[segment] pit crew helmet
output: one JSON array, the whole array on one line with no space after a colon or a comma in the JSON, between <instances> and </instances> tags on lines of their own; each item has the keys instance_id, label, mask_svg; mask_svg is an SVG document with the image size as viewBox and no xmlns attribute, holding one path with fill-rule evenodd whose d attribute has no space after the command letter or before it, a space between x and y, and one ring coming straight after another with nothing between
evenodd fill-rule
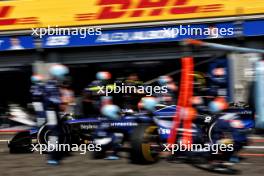
<instances>
[{"instance_id":1,"label":"pit crew helmet","mask_svg":"<svg viewBox=\"0 0 264 176\"><path fill-rule=\"evenodd\" d=\"M31 78L32 83L36 83L44 81L44 77L42 75L36 74L34 75L32 75Z\"/></svg>"},{"instance_id":2,"label":"pit crew helmet","mask_svg":"<svg viewBox=\"0 0 264 176\"><path fill-rule=\"evenodd\" d=\"M96 75L96 79L99 80L107 80L111 79L111 73L106 71L99 71L101 72L97 72Z\"/></svg>"},{"instance_id":3,"label":"pit crew helmet","mask_svg":"<svg viewBox=\"0 0 264 176\"><path fill-rule=\"evenodd\" d=\"M58 64L54 64L56 65L52 65L49 69L49 71L50 75L56 78L63 78L67 73L68 75L69 71L68 67L64 66L66 65Z\"/></svg>"},{"instance_id":4,"label":"pit crew helmet","mask_svg":"<svg viewBox=\"0 0 264 176\"><path fill-rule=\"evenodd\" d=\"M209 106L209 111L213 113L217 113L227 109L228 107L228 102L224 99L226 98L220 97L219 97L214 100L210 102L208 108Z\"/></svg>"},{"instance_id":5,"label":"pit crew helmet","mask_svg":"<svg viewBox=\"0 0 264 176\"><path fill-rule=\"evenodd\" d=\"M103 115L112 120L116 120L120 117L121 111L121 109L116 105L104 105L101 110L102 115Z\"/></svg>"},{"instance_id":6,"label":"pit crew helmet","mask_svg":"<svg viewBox=\"0 0 264 176\"><path fill-rule=\"evenodd\" d=\"M160 85L164 85L168 84L174 80L169 76L165 75L162 75L164 76L160 76L158 79L158 82Z\"/></svg>"},{"instance_id":7,"label":"pit crew helmet","mask_svg":"<svg viewBox=\"0 0 264 176\"><path fill-rule=\"evenodd\" d=\"M156 109L157 104L158 106L158 100L156 98L152 97L143 97L140 102L139 105L140 108L147 110L151 112L154 112Z\"/></svg>"}]
</instances>

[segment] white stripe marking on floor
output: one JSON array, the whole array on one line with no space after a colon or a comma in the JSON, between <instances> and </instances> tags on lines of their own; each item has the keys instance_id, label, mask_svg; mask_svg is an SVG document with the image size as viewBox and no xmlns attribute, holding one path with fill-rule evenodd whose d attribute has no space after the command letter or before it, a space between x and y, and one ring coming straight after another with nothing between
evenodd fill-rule
<instances>
[{"instance_id":1,"label":"white stripe marking on floor","mask_svg":"<svg viewBox=\"0 0 264 176\"><path fill-rule=\"evenodd\" d=\"M264 149L264 146L246 146L243 148L250 149Z\"/></svg>"}]
</instances>

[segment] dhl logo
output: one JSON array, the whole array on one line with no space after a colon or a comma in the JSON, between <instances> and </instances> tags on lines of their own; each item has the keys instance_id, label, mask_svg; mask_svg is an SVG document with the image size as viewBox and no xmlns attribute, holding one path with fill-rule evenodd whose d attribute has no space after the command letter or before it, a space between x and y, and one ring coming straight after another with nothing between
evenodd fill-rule
<instances>
[{"instance_id":1,"label":"dhl logo","mask_svg":"<svg viewBox=\"0 0 264 176\"><path fill-rule=\"evenodd\" d=\"M17 18L7 18L11 15L10 14L14 7L12 6L4 6L0 7L0 25L7 25L24 24L37 24L38 22L38 21L37 17L33 17Z\"/></svg>"},{"instance_id":2,"label":"dhl logo","mask_svg":"<svg viewBox=\"0 0 264 176\"><path fill-rule=\"evenodd\" d=\"M139 17L167 15L192 14L190 13L201 13L218 12L223 10L224 4L195 5L189 5L191 0L143 0L137 1L137 3L133 0L99 0L97 4L99 6L101 6L100 11L96 14L90 14L92 13L84 14L77 14L77 20L82 20L105 19L112 19L121 18L125 16L128 17Z\"/></svg>"}]
</instances>

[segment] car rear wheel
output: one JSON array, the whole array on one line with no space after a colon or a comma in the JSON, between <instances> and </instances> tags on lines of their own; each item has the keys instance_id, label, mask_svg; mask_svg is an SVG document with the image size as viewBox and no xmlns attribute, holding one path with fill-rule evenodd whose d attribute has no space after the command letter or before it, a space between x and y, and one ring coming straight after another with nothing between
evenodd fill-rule
<instances>
[{"instance_id":1,"label":"car rear wheel","mask_svg":"<svg viewBox=\"0 0 264 176\"><path fill-rule=\"evenodd\" d=\"M134 129L132 136L131 134L131 146L130 159L132 163L139 164L151 164L157 162L159 159L159 155L161 147L159 142L159 138L158 131L156 126L145 125L141 125Z\"/></svg>"}]
</instances>

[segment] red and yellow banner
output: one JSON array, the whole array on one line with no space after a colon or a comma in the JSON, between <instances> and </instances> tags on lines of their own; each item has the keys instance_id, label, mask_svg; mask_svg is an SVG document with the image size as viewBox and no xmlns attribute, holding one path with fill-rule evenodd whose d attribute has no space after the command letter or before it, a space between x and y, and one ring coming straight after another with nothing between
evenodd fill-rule
<instances>
[{"instance_id":1,"label":"red and yellow banner","mask_svg":"<svg viewBox=\"0 0 264 176\"><path fill-rule=\"evenodd\" d=\"M204 18L244 15L264 14L264 0L20 0L16 1L0 1L0 30L12 30L27 29L39 27L56 26L77 26L100 25L109 24L132 23L140 22L161 21Z\"/></svg>"}]
</instances>

